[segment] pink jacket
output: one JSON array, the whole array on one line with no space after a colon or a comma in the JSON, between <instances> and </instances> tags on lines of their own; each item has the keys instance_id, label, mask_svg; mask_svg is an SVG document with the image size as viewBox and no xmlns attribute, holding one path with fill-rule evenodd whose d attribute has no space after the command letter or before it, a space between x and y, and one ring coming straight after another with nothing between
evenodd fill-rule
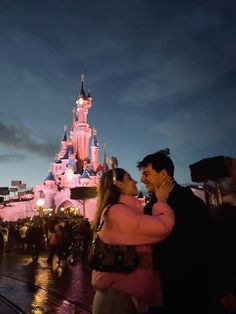
<instances>
[{"instance_id":1,"label":"pink jacket","mask_svg":"<svg viewBox=\"0 0 236 314\"><path fill-rule=\"evenodd\" d=\"M137 245L136 249L139 253L140 257L140 263L136 271L126 274L92 271L92 284L95 289L100 289L113 288L124 292L135 297L138 301L143 302L148 305L162 305L162 293L159 272L153 270L152 259L152 247L150 244L162 241L169 235L174 225L174 215L170 206L165 203L156 203L153 207L153 216L143 215L143 209L139 200L129 196L122 195L119 201L124 204L116 204L109 208L109 212L105 215L103 226L99 234L106 243L115 244L130 244Z\"/></svg>"}]
</instances>

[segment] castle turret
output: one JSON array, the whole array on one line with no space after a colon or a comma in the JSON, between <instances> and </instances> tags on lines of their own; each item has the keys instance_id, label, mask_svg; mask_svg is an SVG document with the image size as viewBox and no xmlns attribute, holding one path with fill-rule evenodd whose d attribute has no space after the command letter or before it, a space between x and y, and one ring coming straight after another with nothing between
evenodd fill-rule
<instances>
[{"instance_id":1,"label":"castle turret","mask_svg":"<svg viewBox=\"0 0 236 314\"><path fill-rule=\"evenodd\" d=\"M67 129L67 125L64 126L64 131L63 136L61 142L61 149L59 153L58 154L58 159L61 159L63 157L67 150L68 145L67 142L67 135L66 131Z\"/></svg>"},{"instance_id":2,"label":"castle turret","mask_svg":"<svg viewBox=\"0 0 236 314\"><path fill-rule=\"evenodd\" d=\"M72 141L75 148L75 154L77 155L79 149L79 155L82 161L88 160L88 156L89 140L91 136L91 128L89 128L89 124L87 122L87 117L88 111L92 104L92 98L91 96L87 97L86 96L84 89L84 75L81 75L81 90L80 95L77 100L76 103L77 107L76 108L76 118L75 125L71 134Z\"/></svg>"},{"instance_id":3,"label":"castle turret","mask_svg":"<svg viewBox=\"0 0 236 314\"><path fill-rule=\"evenodd\" d=\"M97 137L97 131L94 127L93 129L93 134L91 144L91 163L95 171L97 170L100 164L99 159L99 151Z\"/></svg>"},{"instance_id":4,"label":"castle turret","mask_svg":"<svg viewBox=\"0 0 236 314\"><path fill-rule=\"evenodd\" d=\"M67 135L66 131L67 129L67 125L65 125L64 128L64 134L61 142L62 146L62 150L66 150L67 148Z\"/></svg>"}]
</instances>

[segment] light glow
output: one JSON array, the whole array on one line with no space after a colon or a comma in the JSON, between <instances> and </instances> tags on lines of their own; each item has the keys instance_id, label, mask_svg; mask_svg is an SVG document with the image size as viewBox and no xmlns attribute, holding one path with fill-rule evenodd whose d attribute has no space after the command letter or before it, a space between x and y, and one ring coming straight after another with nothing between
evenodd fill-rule
<instances>
[{"instance_id":1,"label":"light glow","mask_svg":"<svg viewBox=\"0 0 236 314\"><path fill-rule=\"evenodd\" d=\"M37 203L38 208L39 207L43 207L45 203L44 199L43 198L39 198L36 203Z\"/></svg>"},{"instance_id":2,"label":"light glow","mask_svg":"<svg viewBox=\"0 0 236 314\"><path fill-rule=\"evenodd\" d=\"M78 101L81 106L84 102L83 98L80 97Z\"/></svg>"}]
</instances>

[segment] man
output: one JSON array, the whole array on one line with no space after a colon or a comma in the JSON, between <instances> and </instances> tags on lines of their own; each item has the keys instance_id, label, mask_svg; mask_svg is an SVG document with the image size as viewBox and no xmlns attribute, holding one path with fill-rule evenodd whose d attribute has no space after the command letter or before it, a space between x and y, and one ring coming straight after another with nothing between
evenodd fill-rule
<instances>
[{"instance_id":1,"label":"man","mask_svg":"<svg viewBox=\"0 0 236 314\"><path fill-rule=\"evenodd\" d=\"M217 303L219 307L219 313L236 313L236 273L235 269L236 261L236 190L236 164L233 164L229 170L229 179L227 188L229 192L225 195L222 195L222 204L216 208L215 208L213 217L214 219L216 235L216 293L218 302Z\"/></svg>"},{"instance_id":2,"label":"man","mask_svg":"<svg viewBox=\"0 0 236 314\"><path fill-rule=\"evenodd\" d=\"M1 224L0 226L0 253L1 255L4 251L4 240L3 235L1 229Z\"/></svg>"},{"instance_id":3,"label":"man","mask_svg":"<svg viewBox=\"0 0 236 314\"><path fill-rule=\"evenodd\" d=\"M32 260L35 262L37 262L39 257L40 252L43 250L44 244L44 230L42 224L41 218L37 216L35 216L32 223L29 227L28 232L28 239L29 247L31 251L32 256Z\"/></svg>"},{"instance_id":4,"label":"man","mask_svg":"<svg viewBox=\"0 0 236 314\"><path fill-rule=\"evenodd\" d=\"M165 314L174 314L176 313L187 314L213 313L213 299L212 295L210 263L211 251L211 221L207 206L201 199L194 195L189 187L183 187L175 182L167 202L173 209L175 216L175 225L171 233L168 238L160 243L154 245L153 262L154 260L154 268L160 271L163 290L163 310ZM154 186L160 187L162 182L169 177L173 178L174 174L174 165L172 161L169 157L169 151L161 151L148 155L138 163L138 167L141 172L141 180L146 186L147 192L154 194ZM153 195L151 201L145 206L145 214L151 214L152 204L156 201Z\"/></svg>"}]
</instances>

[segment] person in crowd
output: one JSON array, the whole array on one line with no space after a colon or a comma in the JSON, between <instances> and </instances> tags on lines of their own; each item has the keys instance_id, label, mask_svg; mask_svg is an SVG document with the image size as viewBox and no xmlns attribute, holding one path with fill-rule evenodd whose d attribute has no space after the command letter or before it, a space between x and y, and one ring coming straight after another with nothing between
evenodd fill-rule
<instances>
[{"instance_id":1,"label":"person in crowd","mask_svg":"<svg viewBox=\"0 0 236 314\"><path fill-rule=\"evenodd\" d=\"M80 226L79 232L82 236L81 247L82 250L81 255L82 258L86 258L88 254L90 246L91 246L93 235L93 231L91 227L91 225L88 219L86 218L84 218L81 223Z\"/></svg>"},{"instance_id":2,"label":"person in crowd","mask_svg":"<svg viewBox=\"0 0 236 314\"><path fill-rule=\"evenodd\" d=\"M9 230L8 225L7 223L4 223L1 228L1 232L3 237L4 245L3 251L5 252L7 251L8 241Z\"/></svg>"},{"instance_id":3,"label":"person in crowd","mask_svg":"<svg viewBox=\"0 0 236 314\"><path fill-rule=\"evenodd\" d=\"M50 265L52 265L53 259L56 253L59 242L57 237L56 236L55 227L58 223L58 219L56 218L54 218L50 220L49 225L47 237L49 246L49 252L47 260L47 263Z\"/></svg>"},{"instance_id":4,"label":"person in crowd","mask_svg":"<svg viewBox=\"0 0 236 314\"><path fill-rule=\"evenodd\" d=\"M36 216L37 217L34 217L33 221L28 230L28 240L29 246L32 256L32 260L34 261L38 261L39 255L39 254L42 250L44 246L44 231L41 218Z\"/></svg>"},{"instance_id":5,"label":"person in crowd","mask_svg":"<svg viewBox=\"0 0 236 314\"><path fill-rule=\"evenodd\" d=\"M22 245L21 241L20 230L19 230L21 225L19 221L19 219L14 225L13 233L14 233L15 242L14 251L18 252L21 251L22 251Z\"/></svg>"},{"instance_id":6,"label":"person in crowd","mask_svg":"<svg viewBox=\"0 0 236 314\"><path fill-rule=\"evenodd\" d=\"M59 258L62 266L67 266L67 258L69 257L70 253L70 246L72 245L73 241L73 233L72 228L68 220L62 220L55 225L55 234L57 241L58 242L56 251L57 255Z\"/></svg>"},{"instance_id":7,"label":"person in crowd","mask_svg":"<svg viewBox=\"0 0 236 314\"><path fill-rule=\"evenodd\" d=\"M175 225L169 236L162 242L154 244L153 258L154 264L154 268L160 271L162 287L163 287L163 310L165 314L173 314L177 313L186 314L193 314L206 313L210 314L214 312L214 303L212 283L211 259L212 253L211 247L212 241L212 222L208 208L202 200L193 194L192 190L188 187L182 187L174 180L174 186L166 202L173 208L175 219ZM151 200L145 207L145 213L152 215L151 209L154 203L159 199L155 192L156 187L161 187L165 180L174 176L174 164L169 156L169 150L162 150L148 155L138 162L137 166L141 172L141 180L146 186L147 192L152 194ZM155 313L155 309L150 309L150 313Z\"/></svg>"},{"instance_id":8,"label":"person in crowd","mask_svg":"<svg viewBox=\"0 0 236 314\"><path fill-rule=\"evenodd\" d=\"M15 229L15 223L13 222L9 222L9 226L8 239L8 243L7 252L13 252L15 247L16 247Z\"/></svg>"},{"instance_id":9,"label":"person in crowd","mask_svg":"<svg viewBox=\"0 0 236 314\"><path fill-rule=\"evenodd\" d=\"M227 185L228 192L224 195L222 195L222 204L220 205L212 211L213 215L216 239L215 244L216 259L215 268L216 272L215 277L215 282L217 301L217 314L236 313L236 272L235 268L236 262L236 190L236 166L234 162L229 169L228 187Z\"/></svg>"},{"instance_id":10,"label":"person in crowd","mask_svg":"<svg viewBox=\"0 0 236 314\"><path fill-rule=\"evenodd\" d=\"M28 249L28 239L27 235L28 227L28 222L24 221L26 222L23 222L19 229L21 242L21 248L23 253L26 253Z\"/></svg>"},{"instance_id":11,"label":"person in crowd","mask_svg":"<svg viewBox=\"0 0 236 314\"><path fill-rule=\"evenodd\" d=\"M1 255L4 251L4 240L3 235L1 229L1 225L0 227L0 253Z\"/></svg>"},{"instance_id":12,"label":"person in crowd","mask_svg":"<svg viewBox=\"0 0 236 314\"><path fill-rule=\"evenodd\" d=\"M162 185L155 189L155 193L158 198L158 202L153 207L153 216L143 215L143 208L139 200L135 197L138 193L136 182L127 171L121 168L116 168L115 172L111 169L104 173L101 178L98 191L98 202L94 222L92 222L96 231L102 216L105 221L99 233L99 235L103 241L110 244L127 245L135 245L140 258L140 262L137 268L133 271L129 273L118 273L97 271L93 270L92 275L92 284L96 291L93 302L93 314L119 314L117 313L127 314L146 313L147 306L154 305L161 306L162 296L160 281L159 272L153 271L151 244L162 241L168 237L174 225L174 217L172 209L166 202L173 185L172 181L169 177L164 181ZM106 211L105 215L102 214Z\"/></svg>"},{"instance_id":13,"label":"person in crowd","mask_svg":"<svg viewBox=\"0 0 236 314\"><path fill-rule=\"evenodd\" d=\"M215 262L216 269L215 278L215 284L217 300L217 314L236 313L236 244L236 206L229 203L223 203L215 209L214 216L213 215L214 221L216 239L215 244L216 255Z\"/></svg>"}]
</instances>

